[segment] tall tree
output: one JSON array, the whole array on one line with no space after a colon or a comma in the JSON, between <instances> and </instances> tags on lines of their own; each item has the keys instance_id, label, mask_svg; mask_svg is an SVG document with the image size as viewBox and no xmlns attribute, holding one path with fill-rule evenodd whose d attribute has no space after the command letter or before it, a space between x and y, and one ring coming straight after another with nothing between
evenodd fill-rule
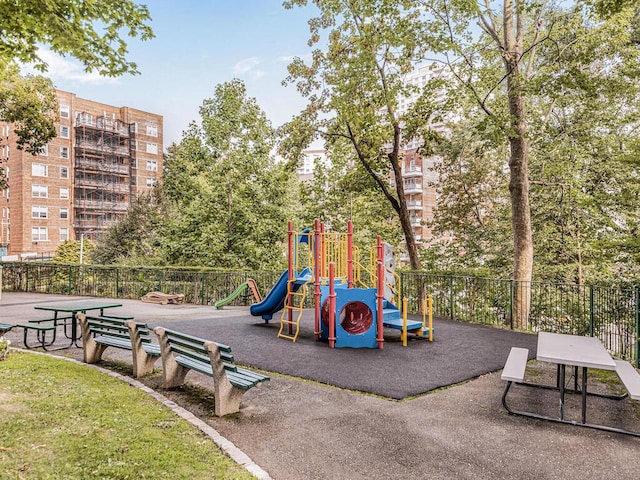
<instances>
[{"instance_id":1,"label":"tall tree","mask_svg":"<svg viewBox=\"0 0 640 480\"><path fill-rule=\"evenodd\" d=\"M165 163L165 173L162 189L171 204L166 223L165 256L172 263L203 263L210 266L234 268L245 267L255 268L281 266L283 259L282 245L286 237L287 206L290 199L290 176L284 164L276 162L272 154L275 136L270 123L253 98L247 96L245 85L238 79L216 86L213 98L205 100L200 109L201 122L191 124L180 143L171 147Z\"/></svg>"},{"instance_id":2,"label":"tall tree","mask_svg":"<svg viewBox=\"0 0 640 480\"><path fill-rule=\"evenodd\" d=\"M310 45L319 45L322 33L327 32L327 49L315 48L310 65L298 58L290 65L287 83L295 83L300 91L308 100L308 107L284 129L289 141L285 143L284 153L291 155L307 145L315 137L321 137L330 149L341 143L347 143L364 169L376 184L397 215L402 229L411 265L415 270L421 267L405 195L402 173L403 147L416 138L417 134L408 128L410 118L419 115L422 127L428 125L433 112L428 102L422 102L422 110L414 110L410 115L401 113L399 101L415 93L415 88L403 82L405 75L413 70L415 59L422 56L427 46L421 39L423 32L416 27L414 14L401 8L408 3L395 0L292 0L284 3L287 8L313 3L319 8L319 16L309 21L311 33ZM426 128L421 130L423 140L429 144ZM297 141L298 149L292 147Z\"/></svg>"},{"instance_id":3,"label":"tall tree","mask_svg":"<svg viewBox=\"0 0 640 480\"><path fill-rule=\"evenodd\" d=\"M163 206L158 197L158 192L154 190L152 194L138 197L129 207L126 215L120 219L100 237L98 244L89 257L93 263L106 265L113 264L143 265L148 266L155 264L163 264L162 260L158 258L161 250L159 247L163 242L160 236L163 215Z\"/></svg>"},{"instance_id":4,"label":"tall tree","mask_svg":"<svg viewBox=\"0 0 640 480\"><path fill-rule=\"evenodd\" d=\"M350 219L354 225L354 243L368 254L368 249L375 244L376 238L379 234L385 242L395 245L401 244L402 234L397 217L375 182L359 163L349 145L344 145L342 149L335 148L328 152L328 159L326 163L316 164L313 178L300 184L300 210L298 214L301 225L312 226L316 218L332 228L333 232L345 232Z\"/></svg>"},{"instance_id":5,"label":"tall tree","mask_svg":"<svg viewBox=\"0 0 640 480\"><path fill-rule=\"evenodd\" d=\"M34 64L36 69L46 73L47 65L39 54L39 49L45 47L58 54L71 56L82 62L87 71L96 71L102 75L114 76L138 73L136 63L127 60L128 49L122 35L145 40L152 38L154 34L147 23L150 19L147 7L130 0L0 0L0 96L0 120L15 123L18 137L18 147L34 153L56 135L54 127L56 104L50 81L40 77L20 78L17 63Z\"/></svg>"}]
</instances>

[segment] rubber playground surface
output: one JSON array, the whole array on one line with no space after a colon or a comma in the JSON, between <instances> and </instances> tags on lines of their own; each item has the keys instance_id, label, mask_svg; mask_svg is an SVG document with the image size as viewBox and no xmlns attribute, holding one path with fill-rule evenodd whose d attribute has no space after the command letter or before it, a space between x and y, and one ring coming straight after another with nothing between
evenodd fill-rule
<instances>
[{"instance_id":1,"label":"rubber playground surface","mask_svg":"<svg viewBox=\"0 0 640 480\"><path fill-rule=\"evenodd\" d=\"M259 317L250 316L246 310L238 307L224 307L233 311L233 317L199 318L182 317L179 321L180 325L172 327L188 333L232 346L235 359L238 363L269 371L300 377L343 388L375 394L394 399L400 399L424 393L437 388L461 382L502 368L512 346L529 348L531 358L535 358L537 336L529 334L447 320L434 320L435 340L431 342L424 340L409 340L407 348L402 346L397 330L385 329L384 349L329 348L325 342L313 340L314 320L313 311L305 311L300 324L300 335L295 343L278 337L279 313L267 324ZM147 323L156 326L150 318Z\"/></svg>"}]
</instances>

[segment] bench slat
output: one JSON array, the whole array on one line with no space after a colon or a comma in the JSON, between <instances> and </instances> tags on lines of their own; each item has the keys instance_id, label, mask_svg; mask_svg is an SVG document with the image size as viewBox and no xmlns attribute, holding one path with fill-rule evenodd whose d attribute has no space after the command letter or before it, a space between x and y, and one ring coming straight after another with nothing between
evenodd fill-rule
<instances>
[{"instance_id":1,"label":"bench slat","mask_svg":"<svg viewBox=\"0 0 640 480\"><path fill-rule=\"evenodd\" d=\"M98 336L94 338L95 342L103 345L110 346L127 350L132 350L131 344L129 340L121 339L109 336Z\"/></svg>"},{"instance_id":2,"label":"bench slat","mask_svg":"<svg viewBox=\"0 0 640 480\"><path fill-rule=\"evenodd\" d=\"M527 363L529 350L524 348L516 347L512 347L504 367L502 375L502 380L517 382L523 382Z\"/></svg>"},{"instance_id":3,"label":"bench slat","mask_svg":"<svg viewBox=\"0 0 640 480\"><path fill-rule=\"evenodd\" d=\"M640 400L640 375L629 362L621 360L615 360L616 366L616 372L627 390L629 397L635 400Z\"/></svg>"}]
</instances>

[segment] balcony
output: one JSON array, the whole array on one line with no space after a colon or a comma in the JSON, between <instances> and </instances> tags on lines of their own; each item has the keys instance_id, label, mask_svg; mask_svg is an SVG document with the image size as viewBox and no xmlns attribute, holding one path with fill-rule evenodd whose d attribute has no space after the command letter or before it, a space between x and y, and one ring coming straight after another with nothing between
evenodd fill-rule
<instances>
[{"instance_id":1,"label":"balcony","mask_svg":"<svg viewBox=\"0 0 640 480\"><path fill-rule=\"evenodd\" d=\"M74 202L74 207L76 208L88 210L111 211L117 211L126 212L129 206L129 202L122 202L122 203L106 201L86 200L80 200L76 199Z\"/></svg>"},{"instance_id":2,"label":"balcony","mask_svg":"<svg viewBox=\"0 0 640 480\"><path fill-rule=\"evenodd\" d=\"M422 193L423 189L422 188L422 183L408 183L404 185L404 193L407 194L418 193Z\"/></svg>"},{"instance_id":3,"label":"balcony","mask_svg":"<svg viewBox=\"0 0 640 480\"><path fill-rule=\"evenodd\" d=\"M404 169L402 174L404 178L418 177L422 177L422 168L418 166L410 166Z\"/></svg>"},{"instance_id":4,"label":"balcony","mask_svg":"<svg viewBox=\"0 0 640 480\"><path fill-rule=\"evenodd\" d=\"M75 166L76 170L84 170L100 172L118 173L128 175L129 173L129 165L112 163L101 162L97 160L81 158L76 157L75 162Z\"/></svg>"},{"instance_id":5,"label":"balcony","mask_svg":"<svg viewBox=\"0 0 640 480\"><path fill-rule=\"evenodd\" d=\"M408 201L407 202L407 207L409 211L419 211L423 210L422 200L410 200Z\"/></svg>"},{"instance_id":6,"label":"balcony","mask_svg":"<svg viewBox=\"0 0 640 480\"><path fill-rule=\"evenodd\" d=\"M411 217L410 218L410 223L412 227L418 227L422 226L422 219L421 217L413 216Z\"/></svg>"}]
</instances>

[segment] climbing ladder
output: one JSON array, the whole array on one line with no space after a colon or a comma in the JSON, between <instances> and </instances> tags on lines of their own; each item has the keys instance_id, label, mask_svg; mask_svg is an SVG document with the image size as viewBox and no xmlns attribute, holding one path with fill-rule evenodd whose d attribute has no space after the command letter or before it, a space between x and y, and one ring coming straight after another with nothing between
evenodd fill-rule
<instances>
[{"instance_id":1,"label":"climbing ladder","mask_svg":"<svg viewBox=\"0 0 640 480\"><path fill-rule=\"evenodd\" d=\"M287 294L284 301L284 306L280 321L280 328L278 334L278 338L284 338L295 342L299 333L299 327L305 301L307 290L307 286L308 282L295 279L288 282L287 287ZM285 326L287 327L285 333Z\"/></svg>"}]
</instances>

